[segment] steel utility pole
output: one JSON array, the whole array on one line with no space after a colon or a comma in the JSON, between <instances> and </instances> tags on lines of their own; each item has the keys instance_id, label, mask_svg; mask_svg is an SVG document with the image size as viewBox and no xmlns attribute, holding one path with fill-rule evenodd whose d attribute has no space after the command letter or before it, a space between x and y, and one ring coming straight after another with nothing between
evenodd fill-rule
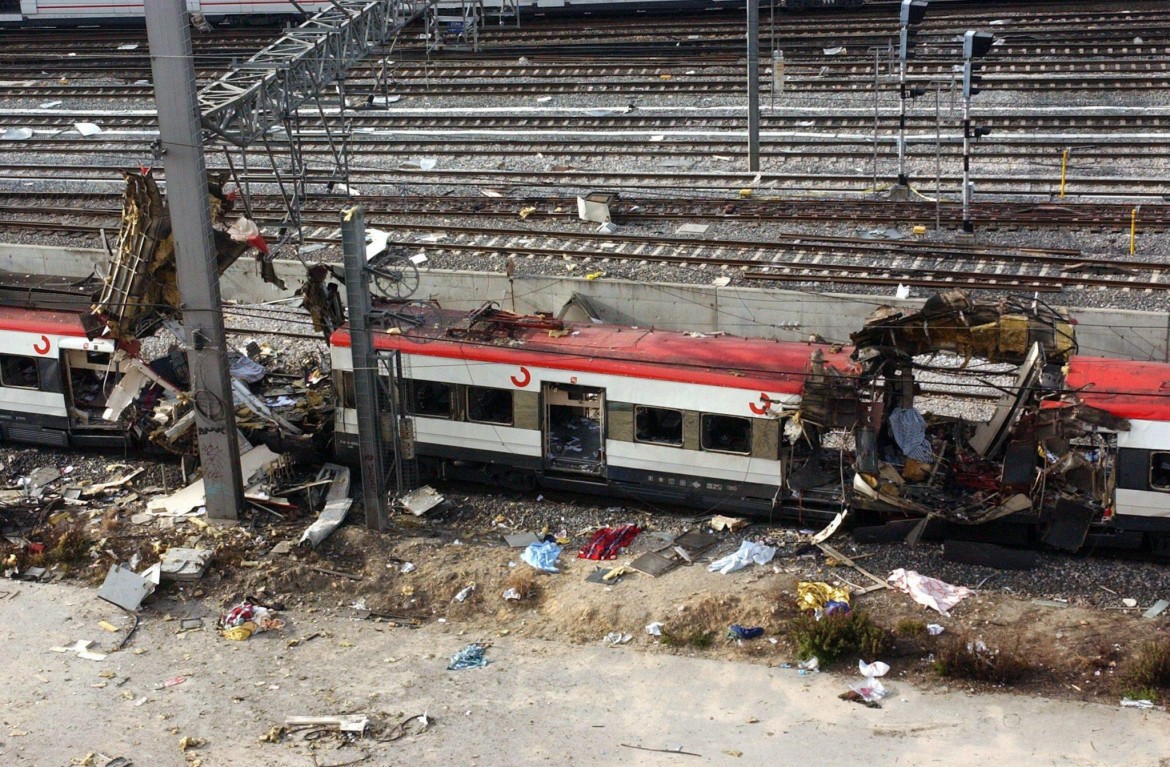
<instances>
[{"instance_id":1,"label":"steel utility pole","mask_svg":"<svg viewBox=\"0 0 1170 767\"><path fill-rule=\"evenodd\" d=\"M152 0L144 4L162 154L166 173L166 193L174 239L178 286L182 297L182 312L208 518L218 520L237 520L242 503L242 482L237 434L209 206L208 185L196 92L189 19L183 0Z\"/></svg>"},{"instance_id":2,"label":"steel utility pole","mask_svg":"<svg viewBox=\"0 0 1170 767\"><path fill-rule=\"evenodd\" d=\"M749 145L748 150L749 172L758 172L760 168L760 118L759 95L759 0L747 0L747 78L748 100L748 133Z\"/></svg>"},{"instance_id":3,"label":"steel utility pole","mask_svg":"<svg viewBox=\"0 0 1170 767\"><path fill-rule=\"evenodd\" d=\"M912 56L915 43L916 26L923 18L927 9L927 0L902 0L900 12L899 79L899 129L898 152L898 186L907 187L909 183L905 168L906 110L907 88L906 90L907 60ZM920 88L915 94L920 96Z\"/></svg>"},{"instance_id":4,"label":"steel utility pole","mask_svg":"<svg viewBox=\"0 0 1170 767\"><path fill-rule=\"evenodd\" d=\"M377 366L372 337L368 326L371 304L366 252L366 237L363 208L359 205L342 211L340 217L348 306L355 402L358 421L359 452L366 525L372 530L383 532L388 526L384 457L381 430L382 417L377 404Z\"/></svg>"}]
</instances>

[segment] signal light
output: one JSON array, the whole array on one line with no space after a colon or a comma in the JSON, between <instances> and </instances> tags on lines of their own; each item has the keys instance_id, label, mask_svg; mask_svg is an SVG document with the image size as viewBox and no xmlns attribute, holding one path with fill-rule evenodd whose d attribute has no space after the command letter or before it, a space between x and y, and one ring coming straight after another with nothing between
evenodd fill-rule
<instances>
[{"instance_id":1,"label":"signal light","mask_svg":"<svg viewBox=\"0 0 1170 767\"><path fill-rule=\"evenodd\" d=\"M904 61L910 58L916 45L917 26L925 16L928 4L927 0L902 0L900 15L900 44L899 51L900 59Z\"/></svg>"}]
</instances>

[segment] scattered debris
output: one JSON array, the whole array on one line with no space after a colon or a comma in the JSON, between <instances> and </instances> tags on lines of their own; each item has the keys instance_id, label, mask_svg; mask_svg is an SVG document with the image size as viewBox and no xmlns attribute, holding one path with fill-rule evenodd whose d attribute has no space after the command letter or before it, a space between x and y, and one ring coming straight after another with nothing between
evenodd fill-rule
<instances>
[{"instance_id":1,"label":"scattered debris","mask_svg":"<svg viewBox=\"0 0 1170 767\"><path fill-rule=\"evenodd\" d=\"M608 632L602 640L606 645L618 645L625 644L631 641L633 637L632 634L617 632Z\"/></svg>"},{"instance_id":2,"label":"scattered debris","mask_svg":"<svg viewBox=\"0 0 1170 767\"><path fill-rule=\"evenodd\" d=\"M219 619L217 626L225 638L238 641L242 641L259 632L282 629L284 625L283 621L275 617L275 612L266 607L253 604L249 602L243 602L233 608Z\"/></svg>"},{"instance_id":3,"label":"scattered debris","mask_svg":"<svg viewBox=\"0 0 1170 767\"><path fill-rule=\"evenodd\" d=\"M583 196L577 197L578 215L580 220L603 224L611 222L611 216L610 205L617 200L619 195L599 192L590 192Z\"/></svg>"},{"instance_id":4,"label":"scattered debris","mask_svg":"<svg viewBox=\"0 0 1170 767\"><path fill-rule=\"evenodd\" d=\"M655 636L661 636L664 623L656 621L646 625L645 630L648 635Z\"/></svg>"},{"instance_id":5,"label":"scattered debris","mask_svg":"<svg viewBox=\"0 0 1170 767\"><path fill-rule=\"evenodd\" d=\"M107 654L90 651L88 648L95 644L90 640L79 640L69 647L54 646L49 648L51 652L62 653L73 652L77 657L88 660L97 661L105 660Z\"/></svg>"},{"instance_id":6,"label":"scattered debris","mask_svg":"<svg viewBox=\"0 0 1170 767\"><path fill-rule=\"evenodd\" d=\"M468 645L453 656L452 656L446 670L461 670L470 668L483 667L489 664L488 659L484 656L488 645L481 643L473 643Z\"/></svg>"},{"instance_id":7,"label":"scattered debris","mask_svg":"<svg viewBox=\"0 0 1170 767\"><path fill-rule=\"evenodd\" d=\"M717 515L707 522L710 528L718 532L735 532L748 526L749 522L741 518L730 517L721 515Z\"/></svg>"},{"instance_id":8,"label":"scattered debris","mask_svg":"<svg viewBox=\"0 0 1170 767\"><path fill-rule=\"evenodd\" d=\"M422 516L444 502L445 498L430 486L423 486L396 499L395 504L402 507L409 513L417 517Z\"/></svg>"},{"instance_id":9,"label":"scattered debris","mask_svg":"<svg viewBox=\"0 0 1170 767\"><path fill-rule=\"evenodd\" d=\"M540 537L531 532L522 532L504 535L504 540L509 547L516 548L526 548L530 545L540 542Z\"/></svg>"},{"instance_id":10,"label":"scattered debris","mask_svg":"<svg viewBox=\"0 0 1170 767\"><path fill-rule=\"evenodd\" d=\"M521 555L522 560L533 567L544 572L553 573L560 572L556 566L556 561L563 549L551 540L544 542L530 544Z\"/></svg>"},{"instance_id":11,"label":"scattered debris","mask_svg":"<svg viewBox=\"0 0 1170 767\"><path fill-rule=\"evenodd\" d=\"M614 560L622 551L630 546L641 530L637 525L629 524L614 528L604 527L596 531L589 541L578 553L578 558L594 560Z\"/></svg>"},{"instance_id":12,"label":"scattered debris","mask_svg":"<svg viewBox=\"0 0 1170 767\"><path fill-rule=\"evenodd\" d=\"M1143 614L1143 618L1148 619L1153 619L1165 611L1170 605L1170 601L1164 599L1160 599Z\"/></svg>"},{"instance_id":13,"label":"scattered debris","mask_svg":"<svg viewBox=\"0 0 1170 767\"><path fill-rule=\"evenodd\" d=\"M326 463L318 475L318 482L329 476L330 485L325 500L325 505L317 520L304 531L299 543L315 549L335 531L343 523L354 501L349 497L351 476L350 469L336 464Z\"/></svg>"},{"instance_id":14,"label":"scattered debris","mask_svg":"<svg viewBox=\"0 0 1170 767\"><path fill-rule=\"evenodd\" d=\"M1122 707L1126 707L1142 709L1152 709L1155 707L1153 701L1148 699L1133 699L1126 697L1121 700L1120 704Z\"/></svg>"},{"instance_id":15,"label":"scattered debris","mask_svg":"<svg viewBox=\"0 0 1170 767\"><path fill-rule=\"evenodd\" d=\"M170 548L164 553L161 563L161 579L165 581L190 581L197 580L203 576L209 564L213 553L210 549Z\"/></svg>"},{"instance_id":16,"label":"scattered debris","mask_svg":"<svg viewBox=\"0 0 1170 767\"><path fill-rule=\"evenodd\" d=\"M453 601L461 603L467 600L476 589L476 583L472 583L462 589L454 596Z\"/></svg>"},{"instance_id":17,"label":"scattered debris","mask_svg":"<svg viewBox=\"0 0 1170 767\"><path fill-rule=\"evenodd\" d=\"M103 583L98 592L98 597L130 612L137 610L143 600L153 592L161 580L161 565L156 564L139 573L135 573L129 569L117 564L111 566Z\"/></svg>"},{"instance_id":18,"label":"scattered debris","mask_svg":"<svg viewBox=\"0 0 1170 767\"><path fill-rule=\"evenodd\" d=\"M287 716L284 722L284 726L291 729L306 728L322 728L335 729L340 732L364 734L370 725L369 716L362 714L354 715L326 716Z\"/></svg>"},{"instance_id":19,"label":"scattered debris","mask_svg":"<svg viewBox=\"0 0 1170 767\"><path fill-rule=\"evenodd\" d=\"M739 549L734 553L716 560L707 567L710 572L718 572L722 574L728 574L739 570L752 563L763 565L771 561L775 555L776 548L759 542L749 541L743 541Z\"/></svg>"},{"instance_id":20,"label":"scattered debris","mask_svg":"<svg viewBox=\"0 0 1170 767\"><path fill-rule=\"evenodd\" d=\"M658 577L685 563L691 563L701 555L720 541L719 537L703 530L688 530L668 541L666 545L641 555L628 566L652 577Z\"/></svg>"},{"instance_id":21,"label":"scattered debris","mask_svg":"<svg viewBox=\"0 0 1170 767\"><path fill-rule=\"evenodd\" d=\"M747 627L737 624L730 624L728 632L729 639L745 640L749 640L761 637L765 633L763 627Z\"/></svg>"},{"instance_id":22,"label":"scattered debris","mask_svg":"<svg viewBox=\"0 0 1170 767\"><path fill-rule=\"evenodd\" d=\"M802 582L797 583L797 593L798 603L801 610L807 610L822 611L827 614L849 611L851 594L847 589L835 587L825 582Z\"/></svg>"},{"instance_id":23,"label":"scattered debris","mask_svg":"<svg viewBox=\"0 0 1170 767\"><path fill-rule=\"evenodd\" d=\"M899 568L891 572L887 580L893 587L910 595L918 603L935 610L945 616L949 616L949 612L959 601L975 593L970 589L962 586L953 586L940 580L921 575L915 571Z\"/></svg>"}]
</instances>

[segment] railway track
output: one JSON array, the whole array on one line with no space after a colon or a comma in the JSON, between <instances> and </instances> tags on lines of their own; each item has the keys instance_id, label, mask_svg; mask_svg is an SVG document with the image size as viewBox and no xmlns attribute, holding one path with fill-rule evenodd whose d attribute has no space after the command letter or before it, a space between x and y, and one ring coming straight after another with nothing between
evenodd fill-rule
<instances>
[{"instance_id":1,"label":"railway track","mask_svg":"<svg viewBox=\"0 0 1170 767\"><path fill-rule=\"evenodd\" d=\"M417 167L369 168L349 166L347 182L372 195L415 188L455 187L464 191L477 188L499 194L498 188L522 189L526 195L538 189L617 189L629 193L671 190L690 194L699 193L731 195L747 188L749 194L800 195L874 195L874 175L860 171L742 173L733 171L690 171L636 172L582 170L566 167L545 172L491 168L437 168L425 171ZM44 165L24 164L0 164L0 183L19 189L19 184L76 183L121 187L120 166L55 164ZM1097 198L1122 195L1128 198L1162 200L1170 183L1170 178L1145 174L1129 176L1113 175L1073 175L1066 182L1068 196ZM1060 186L1059 173L1015 173L1009 178L992 169L974 173L970 176L982 195L1013 195L1046 201L1056 197ZM338 182L337 174L327 168L306 173L305 184L323 188ZM950 169L941 176L942 194L954 197L960 191L958 169ZM275 186L278 180L273 174L256 171L242 177L246 183ZM725 157L728 165L740 165L742 158ZM225 167L208 167L212 171L229 169Z\"/></svg>"},{"instance_id":2,"label":"railway track","mask_svg":"<svg viewBox=\"0 0 1170 767\"><path fill-rule=\"evenodd\" d=\"M469 262L501 268L508 258L576 263L600 272L611 266L661 265L774 283L885 286L908 285L939 290L953 288L1054 293L1069 290L1170 291L1170 263L1153 263L1131 259L1094 260L1075 250L1009 249L943 244L913 240L880 240L800 234L773 236L768 242L729 240L705 241L697 238L586 233L554 233L502 227L403 224L398 215L368 213L369 226L392 231L394 244L405 253L425 252L432 266L443 268L454 257L458 268ZM305 243L335 244L341 241L334 216L305 216ZM13 222L0 220L0 227L13 226L77 232L95 236L102 227L88 223Z\"/></svg>"},{"instance_id":3,"label":"railway track","mask_svg":"<svg viewBox=\"0 0 1170 767\"><path fill-rule=\"evenodd\" d=\"M906 222L932 222L937 211L934 202L877 200L857 201L831 200L658 199L642 197L633 202L619 200L610 206L614 220L620 223L721 222L754 223L830 223L904 226ZM526 220L577 221L576 200L572 197L534 197L510 198L396 195L383 197L369 196L360 199L370 215L426 217L514 218L520 209L532 209ZM1026 229L1061 229L1121 233L1129 231L1132 208L1130 204L1081 203L1074 205L1033 205L1016 203L976 202L970 208L984 231ZM0 215L12 229L20 229L26 222L18 218L34 212L45 226L69 218L89 218L109 232L119 224L121 197L114 195L50 195L17 191L4 195L9 204L0 203ZM1140 223L1142 235L1170 232L1170 205L1148 204L1141 208ZM263 225L278 226L284 214L280 199L255 195L251 201L256 220ZM309 200L302 211L314 221L332 216L336 207L330 200ZM957 227L961 220L961 205L949 202L937 207L943 227Z\"/></svg>"}]
</instances>

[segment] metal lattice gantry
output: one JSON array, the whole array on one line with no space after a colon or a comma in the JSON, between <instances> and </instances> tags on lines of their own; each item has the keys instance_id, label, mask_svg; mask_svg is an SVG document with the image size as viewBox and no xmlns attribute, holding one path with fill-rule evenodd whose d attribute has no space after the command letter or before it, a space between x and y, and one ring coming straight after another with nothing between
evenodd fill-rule
<instances>
[{"instance_id":1,"label":"metal lattice gantry","mask_svg":"<svg viewBox=\"0 0 1170 767\"><path fill-rule=\"evenodd\" d=\"M246 147L261 137L325 86L342 79L348 69L390 39L394 33L415 19L427 6L427 0L332 0L332 6L315 14L297 28L288 30L275 42L198 92L198 102L204 127L236 146Z\"/></svg>"}]
</instances>

